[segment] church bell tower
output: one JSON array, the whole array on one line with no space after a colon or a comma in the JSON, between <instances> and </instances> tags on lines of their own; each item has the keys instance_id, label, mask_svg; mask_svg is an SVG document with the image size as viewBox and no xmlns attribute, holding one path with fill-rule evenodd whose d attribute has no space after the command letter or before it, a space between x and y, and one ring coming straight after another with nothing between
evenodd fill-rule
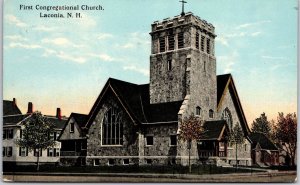
<instances>
[{"instance_id":1,"label":"church bell tower","mask_svg":"<svg viewBox=\"0 0 300 185\"><path fill-rule=\"evenodd\" d=\"M152 104L186 100L188 96L190 111L193 111L195 107L199 107L208 114L208 111L216 111L217 98L216 67L215 48L214 50L215 40L214 26L189 12L187 13L182 12L181 15L176 16L173 18L167 18L162 21L156 21L152 24L151 39L150 72L150 103Z\"/></svg>"}]
</instances>

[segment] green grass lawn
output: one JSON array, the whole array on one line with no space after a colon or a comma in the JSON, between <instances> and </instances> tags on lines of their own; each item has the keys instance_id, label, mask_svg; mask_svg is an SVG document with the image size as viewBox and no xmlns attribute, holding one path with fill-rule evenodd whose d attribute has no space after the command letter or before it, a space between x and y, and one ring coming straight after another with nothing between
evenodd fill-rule
<instances>
[{"instance_id":1,"label":"green grass lawn","mask_svg":"<svg viewBox=\"0 0 300 185\"><path fill-rule=\"evenodd\" d=\"M146 173L169 174L188 174L188 167L179 165L161 166L139 166L135 165L125 166L84 166L72 167L48 165L40 165L40 172L61 172L84 173ZM214 165L192 165L192 174L215 174L238 173L251 173L253 170L244 169L240 169L230 168L226 168L218 167ZM3 172L35 172L37 167L33 165L27 166L3 165Z\"/></svg>"}]
</instances>

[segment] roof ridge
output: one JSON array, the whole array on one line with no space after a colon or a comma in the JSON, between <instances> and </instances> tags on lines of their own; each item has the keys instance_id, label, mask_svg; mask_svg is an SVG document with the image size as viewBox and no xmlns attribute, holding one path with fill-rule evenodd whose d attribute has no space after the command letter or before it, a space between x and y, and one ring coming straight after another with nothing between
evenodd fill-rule
<instances>
[{"instance_id":1,"label":"roof ridge","mask_svg":"<svg viewBox=\"0 0 300 185\"><path fill-rule=\"evenodd\" d=\"M4 100L2 101L12 102L14 101L8 100Z\"/></svg>"},{"instance_id":2,"label":"roof ridge","mask_svg":"<svg viewBox=\"0 0 300 185\"><path fill-rule=\"evenodd\" d=\"M139 84L135 83L122 80L110 77L109 77L108 81L117 81L118 82L125 83L133 85L140 86L148 85L151 83L145 83Z\"/></svg>"},{"instance_id":3,"label":"roof ridge","mask_svg":"<svg viewBox=\"0 0 300 185\"><path fill-rule=\"evenodd\" d=\"M225 74L221 74L217 75L217 77L220 76L232 76L232 74L231 73L227 73Z\"/></svg>"},{"instance_id":4,"label":"roof ridge","mask_svg":"<svg viewBox=\"0 0 300 185\"><path fill-rule=\"evenodd\" d=\"M88 114L85 114L72 112L71 113L70 115L73 114L79 115L88 116Z\"/></svg>"},{"instance_id":5,"label":"roof ridge","mask_svg":"<svg viewBox=\"0 0 300 185\"><path fill-rule=\"evenodd\" d=\"M128 82L123 80L112 78L110 77L108 80L109 82L114 81L124 83L135 85L139 85L131 82Z\"/></svg>"},{"instance_id":6,"label":"roof ridge","mask_svg":"<svg viewBox=\"0 0 300 185\"><path fill-rule=\"evenodd\" d=\"M3 115L3 119L5 117L11 117L25 115L29 115L27 114L14 114L10 115Z\"/></svg>"}]
</instances>

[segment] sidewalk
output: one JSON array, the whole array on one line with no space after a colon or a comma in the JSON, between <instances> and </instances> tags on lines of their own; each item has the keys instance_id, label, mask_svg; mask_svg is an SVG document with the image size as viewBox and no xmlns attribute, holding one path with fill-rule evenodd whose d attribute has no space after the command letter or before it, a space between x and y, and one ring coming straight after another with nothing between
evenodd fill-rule
<instances>
[{"instance_id":1,"label":"sidewalk","mask_svg":"<svg viewBox=\"0 0 300 185\"><path fill-rule=\"evenodd\" d=\"M205 175L197 174L165 174L145 173L66 173L68 172L61 173L51 172L53 173L43 172L34 172L36 173L28 172L7 172L3 174L6 175L24 175L24 176L28 175L45 176L43 175L52 176L97 176L114 177L118 176L119 177L139 177L156 178L163 177L172 178L176 177L183 178L194 178L192 179L211 177L218 177L239 176L248 176L246 177L253 176L280 176L289 174L290 175L296 174L296 171L284 171L270 170L267 172L263 172L243 173L239 173L219 174L203 174Z\"/></svg>"},{"instance_id":2,"label":"sidewalk","mask_svg":"<svg viewBox=\"0 0 300 185\"><path fill-rule=\"evenodd\" d=\"M221 174L203 175L177 174L157 174L137 173L133 174L129 173L42 173L44 172L36 173L30 173L26 172L20 173L5 173L3 176L3 180L7 182L9 181L16 182L295 182L296 176L296 171L288 172L268 172L246 173Z\"/></svg>"}]
</instances>

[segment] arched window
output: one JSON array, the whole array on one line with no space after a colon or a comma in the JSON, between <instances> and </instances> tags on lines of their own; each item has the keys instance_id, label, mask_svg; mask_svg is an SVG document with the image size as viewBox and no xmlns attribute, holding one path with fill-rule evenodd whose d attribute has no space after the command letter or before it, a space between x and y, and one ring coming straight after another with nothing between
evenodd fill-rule
<instances>
[{"instance_id":1,"label":"arched window","mask_svg":"<svg viewBox=\"0 0 300 185\"><path fill-rule=\"evenodd\" d=\"M197 116L201 116L201 109L198 105L196 108L196 114Z\"/></svg>"},{"instance_id":2,"label":"arched window","mask_svg":"<svg viewBox=\"0 0 300 185\"><path fill-rule=\"evenodd\" d=\"M122 145L123 143L123 126L121 118L121 113L118 109L114 108L111 108L105 113L102 126L102 144L105 145Z\"/></svg>"},{"instance_id":3,"label":"arched window","mask_svg":"<svg viewBox=\"0 0 300 185\"><path fill-rule=\"evenodd\" d=\"M232 130L232 116L230 110L226 107L223 111L222 115L222 119L225 120L226 120L227 123L230 130Z\"/></svg>"},{"instance_id":4,"label":"arched window","mask_svg":"<svg viewBox=\"0 0 300 185\"><path fill-rule=\"evenodd\" d=\"M213 118L214 116L214 112L211 108L209 111L209 118Z\"/></svg>"}]
</instances>

